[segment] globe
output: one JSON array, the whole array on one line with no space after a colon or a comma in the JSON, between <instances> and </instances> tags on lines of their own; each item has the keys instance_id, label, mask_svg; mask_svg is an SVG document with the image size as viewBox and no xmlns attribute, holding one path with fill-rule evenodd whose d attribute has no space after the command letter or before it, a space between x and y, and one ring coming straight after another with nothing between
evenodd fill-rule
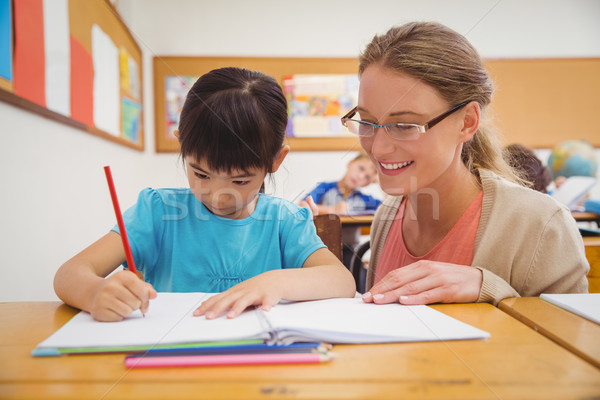
<instances>
[{"instance_id":1,"label":"globe","mask_svg":"<svg viewBox=\"0 0 600 400\"><path fill-rule=\"evenodd\" d=\"M553 149L548 159L547 165L554 178L562 176L567 178L573 176L587 176L596 177L598 169L598 163L596 153L594 148L591 144L584 140L569 140L558 144Z\"/></svg>"}]
</instances>

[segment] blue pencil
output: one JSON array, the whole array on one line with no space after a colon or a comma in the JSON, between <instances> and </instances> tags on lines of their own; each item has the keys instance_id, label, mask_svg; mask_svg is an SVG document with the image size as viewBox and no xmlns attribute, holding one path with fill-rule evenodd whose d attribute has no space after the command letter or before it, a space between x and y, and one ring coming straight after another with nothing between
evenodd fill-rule
<instances>
[{"instance_id":1,"label":"blue pencil","mask_svg":"<svg viewBox=\"0 0 600 400\"><path fill-rule=\"evenodd\" d=\"M305 343L295 343L287 345L251 344L246 345L197 347L170 349L150 349L144 353L135 355L139 357L150 356L167 356L190 355L215 355L238 354L261 354L284 353L296 353L319 352L324 352L330 349L330 345L317 342L309 342Z\"/></svg>"}]
</instances>

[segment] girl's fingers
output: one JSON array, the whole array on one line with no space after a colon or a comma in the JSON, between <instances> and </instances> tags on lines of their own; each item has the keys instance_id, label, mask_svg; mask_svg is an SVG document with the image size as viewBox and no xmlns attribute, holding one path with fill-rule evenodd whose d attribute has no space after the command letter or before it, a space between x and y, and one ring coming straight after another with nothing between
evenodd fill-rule
<instances>
[{"instance_id":1,"label":"girl's fingers","mask_svg":"<svg viewBox=\"0 0 600 400\"><path fill-rule=\"evenodd\" d=\"M238 316L248 307L256 303L251 297L246 296L239 299L233 304L228 312L227 311L226 317L229 318L234 318Z\"/></svg>"},{"instance_id":2,"label":"girl's fingers","mask_svg":"<svg viewBox=\"0 0 600 400\"><path fill-rule=\"evenodd\" d=\"M101 309L103 310L93 311L91 313L92 317L96 320L102 322L115 322L123 320L124 318L120 315L116 313L111 310L105 309Z\"/></svg>"},{"instance_id":3,"label":"girl's fingers","mask_svg":"<svg viewBox=\"0 0 600 400\"><path fill-rule=\"evenodd\" d=\"M271 296L267 296L265 295L262 300L261 308L265 311L270 311L271 308L278 303L282 299L275 297Z\"/></svg>"},{"instance_id":4,"label":"girl's fingers","mask_svg":"<svg viewBox=\"0 0 600 400\"><path fill-rule=\"evenodd\" d=\"M235 293L227 296L219 295L218 299L214 297L206 301L194 311L193 315L196 316L205 315L205 319L214 319L226 312L226 318L236 318L249 307L255 305L261 305L263 310L267 311L271 309L273 305L278 303L280 299L270 296L271 297L265 295L261 298L254 293L249 292L244 294Z\"/></svg>"},{"instance_id":5,"label":"girl's fingers","mask_svg":"<svg viewBox=\"0 0 600 400\"><path fill-rule=\"evenodd\" d=\"M202 304L194 313L195 317L196 316L204 315L206 319L212 319L216 318L222 314L227 310L231 308L231 305L238 301L240 294L236 293L237 292L229 293L227 291L219 295L214 296L209 299Z\"/></svg>"}]
</instances>

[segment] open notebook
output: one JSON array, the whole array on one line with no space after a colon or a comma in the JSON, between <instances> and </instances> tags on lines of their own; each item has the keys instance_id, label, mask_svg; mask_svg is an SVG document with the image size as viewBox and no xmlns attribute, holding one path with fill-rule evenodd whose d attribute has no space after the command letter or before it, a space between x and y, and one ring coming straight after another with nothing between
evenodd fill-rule
<instances>
[{"instance_id":1,"label":"open notebook","mask_svg":"<svg viewBox=\"0 0 600 400\"><path fill-rule=\"evenodd\" d=\"M557 189L552 193L552 197L569 207L569 209L573 211L578 209L581 201L599 181L594 177L574 176L569 178Z\"/></svg>"},{"instance_id":2,"label":"open notebook","mask_svg":"<svg viewBox=\"0 0 600 400\"><path fill-rule=\"evenodd\" d=\"M202 293L159 293L158 297L152 301L144 319L138 310L121 322L96 322L87 312L80 312L54 334L39 344L32 354L37 356L66 354L88 348L94 351L108 351L147 348L159 346L260 339L270 343L284 344L303 341L338 343L371 343L473 339L489 338L488 333L464 323L426 306L405 306L398 304L381 305L367 304L359 298L346 298L299 302L279 303L267 312L258 308L247 311L232 320L222 317L212 320L191 315L197 306L212 294Z\"/></svg>"}]
</instances>

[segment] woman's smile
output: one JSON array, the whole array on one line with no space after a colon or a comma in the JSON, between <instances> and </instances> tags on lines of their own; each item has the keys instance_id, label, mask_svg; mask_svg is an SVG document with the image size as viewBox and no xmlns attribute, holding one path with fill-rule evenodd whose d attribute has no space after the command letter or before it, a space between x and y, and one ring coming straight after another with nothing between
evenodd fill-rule
<instances>
[{"instance_id":1,"label":"woman's smile","mask_svg":"<svg viewBox=\"0 0 600 400\"><path fill-rule=\"evenodd\" d=\"M378 162L381 172L386 175L396 175L404 171L414 163L414 161L394 162Z\"/></svg>"}]
</instances>

